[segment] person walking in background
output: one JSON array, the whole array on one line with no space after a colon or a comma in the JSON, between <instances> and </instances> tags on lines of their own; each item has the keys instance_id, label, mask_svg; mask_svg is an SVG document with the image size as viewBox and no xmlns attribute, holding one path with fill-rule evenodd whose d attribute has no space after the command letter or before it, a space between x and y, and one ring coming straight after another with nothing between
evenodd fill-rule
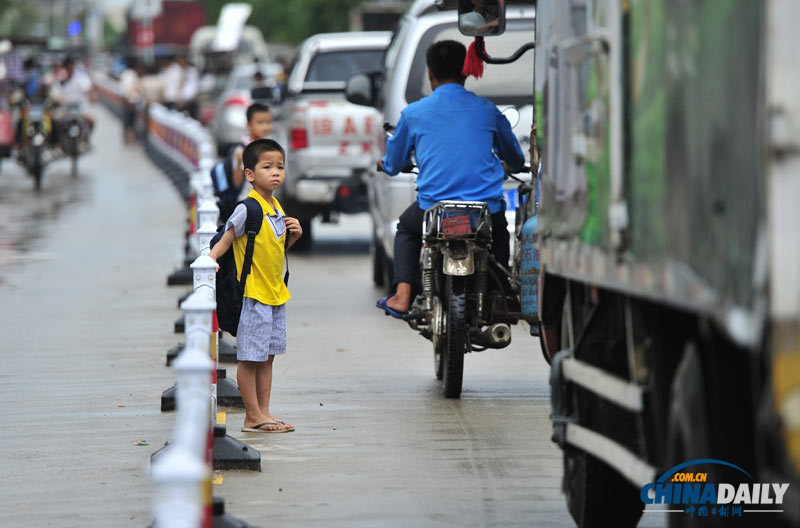
<instances>
[{"instance_id":1,"label":"person walking in background","mask_svg":"<svg viewBox=\"0 0 800 528\"><path fill-rule=\"evenodd\" d=\"M165 66L160 75L162 80L163 91L162 96L162 104L169 109L175 109L180 99L183 75L183 71L176 57Z\"/></svg>"},{"instance_id":2,"label":"person walking in background","mask_svg":"<svg viewBox=\"0 0 800 528\"><path fill-rule=\"evenodd\" d=\"M286 353L286 302L291 298L283 277L285 251L303 235L298 219L286 217L273 193L285 182L285 151L277 142L267 139L259 139L248 144L243 153L245 176L252 186L248 196L258 202L264 215L261 227L256 236L250 273L247 277L241 314L237 332L237 380L245 408L245 415L242 432L281 433L294 431L294 427L277 419L270 409L274 357ZM223 235L210 251L209 256L216 261L233 245L238 274L241 275L247 239L245 228L247 209L244 204L239 204L225 224Z\"/></svg>"},{"instance_id":3,"label":"person walking in background","mask_svg":"<svg viewBox=\"0 0 800 528\"><path fill-rule=\"evenodd\" d=\"M132 57L128 61L126 69L120 74L120 87L124 98L123 119L124 135L126 144L131 144L135 143L135 127L136 117L140 107L142 99L141 77L144 73L144 69L141 63L137 59Z\"/></svg>"},{"instance_id":4,"label":"person walking in background","mask_svg":"<svg viewBox=\"0 0 800 528\"><path fill-rule=\"evenodd\" d=\"M195 66L188 62L187 56L178 56L178 63L181 69L181 81L178 105L179 110L185 112L195 120L197 117L197 97L199 93L199 84L200 78L199 71Z\"/></svg>"}]
</instances>

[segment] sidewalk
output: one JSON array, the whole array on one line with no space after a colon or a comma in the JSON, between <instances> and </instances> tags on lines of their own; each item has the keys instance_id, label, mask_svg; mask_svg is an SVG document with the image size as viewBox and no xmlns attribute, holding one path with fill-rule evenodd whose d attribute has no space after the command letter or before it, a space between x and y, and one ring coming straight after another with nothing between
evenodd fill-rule
<instances>
[{"instance_id":1,"label":"sidewalk","mask_svg":"<svg viewBox=\"0 0 800 528\"><path fill-rule=\"evenodd\" d=\"M37 258L19 257L0 270L0 324L3 340L0 351L5 370L0 387L0 398L4 403L4 430L0 438L0 463L4 476L0 499L5 506L1 525L18 527L65 526L146 526L152 521L148 459L158 445L136 446L138 440L152 441L172 429L175 414L159 412L160 392L174 383L174 372L164 367L165 351L181 339L172 333L177 292L164 286L166 276L180 260L186 211L171 185L149 162L139 147L124 147L119 124L107 111L95 106L94 150L80 161L79 181L71 181L66 160L47 167L41 197L29 197L22 170L7 161L0 176L0 191L12 185L17 195L55 205L52 195L74 185L80 194L75 200L31 214L23 220L34 224L41 238L24 244ZM25 237L31 230L27 226L19 231Z\"/></svg>"}]
</instances>

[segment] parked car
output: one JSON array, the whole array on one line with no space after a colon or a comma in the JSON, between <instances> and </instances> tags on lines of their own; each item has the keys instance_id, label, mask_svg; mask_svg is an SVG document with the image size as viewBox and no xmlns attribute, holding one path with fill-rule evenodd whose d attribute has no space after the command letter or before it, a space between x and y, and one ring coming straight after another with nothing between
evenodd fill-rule
<instances>
[{"instance_id":1,"label":"parked car","mask_svg":"<svg viewBox=\"0 0 800 528\"><path fill-rule=\"evenodd\" d=\"M457 11L453 9L439 9L434 0L418 0L401 20L385 56L382 70L371 75L377 96L372 102L382 113L381 120L396 126L403 108L432 92L426 72L426 51L430 44L437 40L451 39L469 45L472 38L461 35L458 29ZM394 238L399 215L416 199L416 174L404 173L391 177L376 171L374 162L382 156L386 141L381 140L370 170L369 185L369 208L373 225L373 279L377 286L392 285ZM526 154L526 166L530 162L528 150L533 113L530 94L533 69L533 60L520 60L513 64L501 66L486 65L485 75L481 79L468 78L465 85L467 89L494 102L509 118L513 130ZM490 55L507 56L529 40L534 23L534 8L530 6L515 6L507 10L508 26L503 40L491 40L486 44ZM508 180L504 186L507 208L509 230L514 230L516 213L518 181ZM503 68L502 75L493 75L493 68ZM530 181L531 174L518 174L521 179Z\"/></svg>"},{"instance_id":2,"label":"parked car","mask_svg":"<svg viewBox=\"0 0 800 528\"><path fill-rule=\"evenodd\" d=\"M375 70L380 67L391 36L391 32L353 32L314 35L301 45L287 84L287 96L276 115L275 136L287 149L286 183L279 191L279 198L287 212L300 220L305 235L298 243L300 248L308 248L311 241L311 219L321 214L325 222L335 220L337 213L366 212L368 203L366 178L382 138L380 113L375 109L351 104L345 99L344 90L348 78L355 73Z\"/></svg>"},{"instance_id":3,"label":"parked car","mask_svg":"<svg viewBox=\"0 0 800 528\"><path fill-rule=\"evenodd\" d=\"M228 76L224 89L215 102L213 116L209 122L208 127L217 145L218 151L221 156L227 152L229 148L238 144L242 137L247 135L246 124L246 109L252 103L251 92L253 85L253 78L256 71L261 71L267 84L277 85L276 77L282 72L282 66L274 63L255 63L235 66Z\"/></svg>"}]
</instances>

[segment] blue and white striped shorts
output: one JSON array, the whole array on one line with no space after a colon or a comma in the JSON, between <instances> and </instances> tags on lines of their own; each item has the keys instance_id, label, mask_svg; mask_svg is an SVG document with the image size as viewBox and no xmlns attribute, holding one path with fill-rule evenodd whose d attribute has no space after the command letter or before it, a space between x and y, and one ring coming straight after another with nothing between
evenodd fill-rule
<instances>
[{"instance_id":1,"label":"blue and white striped shorts","mask_svg":"<svg viewBox=\"0 0 800 528\"><path fill-rule=\"evenodd\" d=\"M286 353L286 315L285 304L274 306L264 304L245 296L243 303L237 334L237 360L243 361L266 362L269 355L277 355Z\"/></svg>"}]
</instances>

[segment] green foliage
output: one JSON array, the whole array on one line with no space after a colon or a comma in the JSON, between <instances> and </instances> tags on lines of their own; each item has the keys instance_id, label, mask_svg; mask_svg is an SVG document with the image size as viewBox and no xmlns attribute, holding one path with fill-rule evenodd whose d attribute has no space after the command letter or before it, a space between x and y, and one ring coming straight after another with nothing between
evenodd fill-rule
<instances>
[{"instance_id":1,"label":"green foliage","mask_svg":"<svg viewBox=\"0 0 800 528\"><path fill-rule=\"evenodd\" d=\"M363 0L243 0L254 7L247 23L260 28L266 41L291 43L296 44L314 34L326 32L348 31L350 10L360 4ZM209 24L216 24L222 7L231 0L201 0L207 9Z\"/></svg>"},{"instance_id":2,"label":"green foliage","mask_svg":"<svg viewBox=\"0 0 800 528\"><path fill-rule=\"evenodd\" d=\"M25 0L0 0L0 36L25 36L30 34L39 21L38 14L36 7L32 2Z\"/></svg>"}]
</instances>

